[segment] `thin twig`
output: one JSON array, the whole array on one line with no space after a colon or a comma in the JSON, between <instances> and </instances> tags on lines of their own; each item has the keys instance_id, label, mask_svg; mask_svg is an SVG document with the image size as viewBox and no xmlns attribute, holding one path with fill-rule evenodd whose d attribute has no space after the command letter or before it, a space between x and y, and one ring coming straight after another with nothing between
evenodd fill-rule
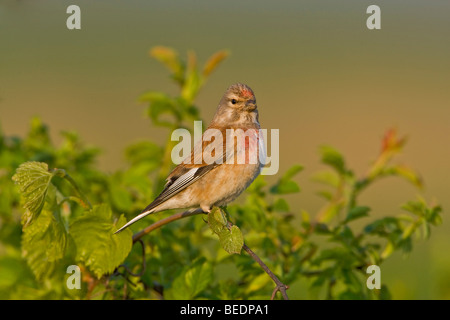
<instances>
[{"instance_id":1,"label":"thin twig","mask_svg":"<svg viewBox=\"0 0 450 320\"><path fill-rule=\"evenodd\" d=\"M282 295L284 300L289 300L286 291L289 287L280 281L278 278L261 259L244 243L242 248L245 251L255 260L270 277L275 283L276 287L273 292L271 296L271 300L273 300L276 294L276 292L280 291ZM227 226L230 230L233 225L232 223L228 221Z\"/></svg>"},{"instance_id":2,"label":"thin twig","mask_svg":"<svg viewBox=\"0 0 450 320\"><path fill-rule=\"evenodd\" d=\"M175 214L166 218L160 220L152 224L144 229L133 235L133 244L145 235L160 227L169 223L183 218L202 213L205 213L200 209L196 209L198 210L190 210Z\"/></svg>"},{"instance_id":3,"label":"thin twig","mask_svg":"<svg viewBox=\"0 0 450 320\"><path fill-rule=\"evenodd\" d=\"M145 235L161 227L162 226L174 221L187 217L199 214L204 212L200 209L195 210L189 210L184 212L178 213L156 222L135 234L133 236L133 243L138 241ZM276 287L273 292L271 297L272 301L279 290L285 300L289 300L286 291L289 287L281 282L278 278L267 266L245 243L242 248L255 260L270 277L275 283ZM228 227L231 228L232 224L228 221Z\"/></svg>"},{"instance_id":4,"label":"thin twig","mask_svg":"<svg viewBox=\"0 0 450 320\"><path fill-rule=\"evenodd\" d=\"M284 300L289 300L286 291L289 287L281 282L278 278L264 263L245 243L242 248L254 259L271 278L275 283L276 287L273 292L271 298L271 300L273 300L275 296L276 292L280 291L282 295Z\"/></svg>"},{"instance_id":5,"label":"thin twig","mask_svg":"<svg viewBox=\"0 0 450 320\"><path fill-rule=\"evenodd\" d=\"M144 244L142 240L139 239L135 241L141 243L142 253L142 267L140 272L136 273L132 272L130 268L129 268L124 264L119 265L116 269L114 273L112 274L113 276L120 275L125 276L123 277L127 279L126 273L134 277L141 277L144 275L146 268L146 263L145 248ZM125 273L122 273L117 270L122 267L125 269Z\"/></svg>"}]
</instances>

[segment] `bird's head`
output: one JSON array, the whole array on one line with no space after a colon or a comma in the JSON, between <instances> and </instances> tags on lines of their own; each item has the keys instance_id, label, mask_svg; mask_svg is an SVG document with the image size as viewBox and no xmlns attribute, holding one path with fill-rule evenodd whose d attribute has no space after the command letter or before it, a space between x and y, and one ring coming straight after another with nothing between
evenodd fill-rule
<instances>
[{"instance_id":1,"label":"bird's head","mask_svg":"<svg viewBox=\"0 0 450 320\"><path fill-rule=\"evenodd\" d=\"M238 83L230 86L222 97L213 120L214 123L222 125L228 124L228 126L234 126L258 124L258 113L255 95L250 87L242 83Z\"/></svg>"}]
</instances>

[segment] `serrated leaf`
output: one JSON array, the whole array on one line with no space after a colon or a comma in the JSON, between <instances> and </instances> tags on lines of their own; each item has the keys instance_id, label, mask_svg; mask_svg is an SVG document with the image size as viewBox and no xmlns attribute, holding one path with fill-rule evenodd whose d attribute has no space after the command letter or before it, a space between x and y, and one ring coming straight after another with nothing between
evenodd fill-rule
<instances>
[{"instance_id":1,"label":"serrated leaf","mask_svg":"<svg viewBox=\"0 0 450 320\"><path fill-rule=\"evenodd\" d=\"M70 226L69 231L76 245L76 260L83 263L99 278L104 275L113 272L116 267L126 258L132 247L132 233L128 228L117 234L113 234L118 228L126 223L126 219L122 214L115 224L112 220L112 215L111 210L107 204L96 205L92 210L86 212L81 216L74 220Z\"/></svg>"},{"instance_id":2,"label":"serrated leaf","mask_svg":"<svg viewBox=\"0 0 450 320\"><path fill-rule=\"evenodd\" d=\"M209 226L214 233L218 234L224 230L227 226L227 221L225 217L219 208L215 207L208 215L208 222Z\"/></svg>"},{"instance_id":3,"label":"serrated leaf","mask_svg":"<svg viewBox=\"0 0 450 320\"><path fill-rule=\"evenodd\" d=\"M53 213L44 209L34 223L27 227L24 231L22 239L22 254L33 273L38 280L51 276L57 264L58 260L62 259L64 256L67 244L67 235L66 230L63 224L55 219Z\"/></svg>"},{"instance_id":4,"label":"serrated leaf","mask_svg":"<svg viewBox=\"0 0 450 320\"><path fill-rule=\"evenodd\" d=\"M12 179L19 187L23 201L23 206L26 210L23 221L24 227L25 227L32 223L39 215L44 205L47 192L51 180L54 174L48 171L48 165L45 163L32 161L21 164L16 171L16 172Z\"/></svg>"},{"instance_id":5,"label":"serrated leaf","mask_svg":"<svg viewBox=\"0 0 450 320\"><path fill-rule=\"evenodd\" d=\"M225 216L224 216L219 208L214 208L208 215L208 222L211 229L214 233L218 235L220 243L222 247L227 253L231 254L235 253L240 254L244 241L242 233L238 227L234 225L230 228L228 228L228 223Z\"/></svg>"},{"instance_id":6,"label":"serrated leaf","mask_svg":"<svg viewBox=\"0 0 450 320\"><path fill-rule=\"evenodd\" d=\"M231 254L240 254L243 246L244 242L243 236L241 230L235 225L233 225L230 230L225 230L218 234L219 238L219 240L223 249L227 252Z\"/></svg>"}]
</instances>

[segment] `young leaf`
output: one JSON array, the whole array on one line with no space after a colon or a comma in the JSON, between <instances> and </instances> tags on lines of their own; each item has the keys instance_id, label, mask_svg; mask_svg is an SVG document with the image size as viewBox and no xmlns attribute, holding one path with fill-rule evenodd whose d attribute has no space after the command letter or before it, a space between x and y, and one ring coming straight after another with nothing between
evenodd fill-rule
<instances>
[{"instance_id":1,"label":"young leaf","mask_svg":"<svg viewBox=\"0 0 450 320\"><path fill-rule=\"evenodd\" d=\"M236 253L240 254L244 242L242 233L238 227L234 224L229 230L227 225L228 223L225 217L222 213L221 209L215 207L208 215L208 222L210 227L212 231L218 235L220 243L223 249L230 254Z\"/></svg>"},{"instance_id":2,"label":"young leaf","mask_svg":"<svg viewBox=\"0 0 450 320\"><path fill-rule=\"evenodd\" d=\"M63 224L55 219L52 212L44 209L35 222L25 229L22 239L22 254L33 273L38 280L51 276L56 267L57 261L63 258L64 256L67 243L67 235L66 230Z\"/></svg>"},{"instance_id":3,"label":"young leaf","mask_svg":"<svg viewBox=\"0 0 450 320\"><path fill-rule=\"evenodd\" d=\"M301 165L294 165L285 172L283 176L283 179L289 179L293 178L293 177L304 169L305 168Z\"/></svg>"},{"instance_id":4,"label":"young leaf","mask_svg":"<svg viewBox=\"0 0 450 320\"><path fill-rule=\"evenodd\" d=\"M181 92L181 96L184 100L190 104L193 102L202 84L202 80L198 72L197 67L197 59L195 53L189 50L188 54L188 58L187 73L185 78L185 82Z\"/></svg>"},{"instance_id":5,"label":"young leaf","mask_svg":"<svg viewBox=\"0 0 450 320\"><path fill-rule=\"evenodd\" d=\"M82 262L99 278L103 275L113 272L116 267L126 258L132 247L132 233L129 228L124 230L120 233L114 234L118 227L126 223L126 219L123 215L114 223L112 220L112 215L111 210L108 205L104 204L96 206L91 210L74 220L70 226L69 231L76 245L76 260Z\"/></svg>"},{"instance_id":6,"label":"young leaf","mask_svg":"<svg viewBox=\"0 0 450 320\"><path fill-rule=\"evenodd\" d=\"M180 84L182 85L184 81L183 75L185 67L183 63L179 57L177 52L171 48L166 47L162 46L155 46L150 50L149 54L156 59L162 63L173 73L172 77Z\"/></svg>"},{"instance_id":7,"label":"young leaf","mask_svg":"<svg viewBox=\"0 0 450 320\"><path fill-rule=\"evenodd\" d=\"M220 209L216 207L208 214L208 223L212 231L217 234L221 233L227 226L227 221Z\"/></svg>"},{"instance_id":8,"label":"young leaf","mask_svg":"<svg viewBox=\"0 0 450 320\"><path fill-rule=\"evenodd\" d=\"M27 218L23 220L24 228L34 221L39 215L44 205L45 199L50 182L54 174L48 171L48 165L45 163L32 161L21 164L16 171L16 172L12 179L19 187L24 203L24 207L27 211L25 217Z\"/></svg>"},{"instance_id":9,"label":"young leaf","mask_svg":"<svg viewBox=\"0 0 450 320\"><path fill-rule=\"evenodd\" d=\"M400 176L404 178L416 186L416 187L421 188L423 187L423 181L419 174L410 168L403 166L399 165L385 170L385 173L392 175L395 175Z\"/></svg>"},{"instance_id":10,"label":"young leaf","mask_svg":"<svg viewBox=\"0 0 450 320\"><path fill-rule=\"evenodd\" d=\"M225 50L221 50L212 55L206 63L203 69L203 75L204 77L208 77L211 73L218 65L221 62L228 57L229 53L229 52Z\"/></svg>"},{"instance_id":11,"label":"young leaf","mask_svg":"<svg viewBox=\"0 0 450 320\"><path fill-rule=\"evenodd\" d=\"M218 233L219 239L219 240L223 249L227 252L231 254L240 254L242 248L244 243L244 241L242 233L239 228L235 225L233 225L230 230L223 230L219 235Z\"/></svg>"},{"instance_id":12,"label":"young leaf","mask_svg":"<svg viewBox=\"0 0 450 320\"><path fill-rule=\"evenodd\" d=\"M344 159L342 155L335 149L329 146L322 146L320 149L320 154L321 152L322 159L321 159L323 163L330 166L335 169L338 173L343 175L349 173L348 169L346 167Z\"/></svg>"},{"instance_id":13,"label":"young leaf","mask_svg":"<svg viewBox=\"0 0 450 320\"><path fill-rule=\"evenodd\" d=\"M296 174L303 170L303 166L299 165L294 165L294 166L287 170L287 171L276 184L271 187L270 192L276 194L285 194L299 192L300 190L298 184L294 181L292 179Z\"/></svg>"},{"instance_id":14,"label":"young leaf","mask_svg":"<svg viewBox=\"0 0 450 320\"><path fill-rule=\"evenodd\" d=\"M316 173L312 178L312 180L330 186L334 188L337 188L340 182L340 180L339 176L336 172L328 170L326 171L321 171Z\"/></svg>"}]
</instances>

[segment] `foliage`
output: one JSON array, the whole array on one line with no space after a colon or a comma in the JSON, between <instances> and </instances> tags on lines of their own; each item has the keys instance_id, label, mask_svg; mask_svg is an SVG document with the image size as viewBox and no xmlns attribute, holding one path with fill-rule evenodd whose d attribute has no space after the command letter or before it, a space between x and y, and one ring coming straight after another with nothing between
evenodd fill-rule
<instances>
[{"instance_id":1,"label":"foliage","mask_svg":"<svg viewBox=\"0 0 450 320\"><path fill-rule=\"evenodd\" d=\"M406 140L398 137L395 130L388 131L383 140L380 154L363 176L359 177L348 167L342 154L331 146L320 147L321 162L329 168L313 177L325 187L318 194L326 200L324 206L313 215L303 210L291 209L286 196L301 192L294 178L304 167L296 165L286 171L275 184L269 185L263 176L258 177L243 195L243 201L230 205L225 212L215 209L206 217L199 215L176 221L152 232L133 244L131 229L115 234L115 230L140 212L160 190L165 178L174 165L170 162L171 143L169 130L166 146L161 146L149 141L135 143L125 150L127 166L111 174L102 173L94 162L100 150L85 145L75 132L63 132L61 146L55 146L51 141L48 129L39 118L32 118L29 134L25 138L0 136L0 299L116 299L120 298L181 299L268 299L275 285L253 259L241 251L244 241L284 283L290 285L301 279L309 279L309 297L335 299L390 299L389 289L384 284L380 290L366 288L367 267L373 264L380 265L397 250L407 253L413 249L413 235L430 236L431 227L441 224L440 207L421 198L406 203L402 208L406 213L374 219L370 207L359 202L360 194L377 181L388 176L402 177L419 188L423 185L417 173L407 167L394 163L394 158L402 149ZM200 71L194 54L190 52L186 63L171 48L155 47L149 53L168 68L180 94L175 97L153 91L142 94L140 101L147 104L147 113L153 125L168 128L189 127L189 122L200 117L199 110L194 103L196 96L212 72L227 55L224 50L214 54ZM66 272L69 265L79 265L82 277L81 290L69 289L66 283L69 276ZM137 231L171 213L167 212L148 216L131 227ZM228 218L234 223L229 228Z\"/></svg>"}]
</instances>

